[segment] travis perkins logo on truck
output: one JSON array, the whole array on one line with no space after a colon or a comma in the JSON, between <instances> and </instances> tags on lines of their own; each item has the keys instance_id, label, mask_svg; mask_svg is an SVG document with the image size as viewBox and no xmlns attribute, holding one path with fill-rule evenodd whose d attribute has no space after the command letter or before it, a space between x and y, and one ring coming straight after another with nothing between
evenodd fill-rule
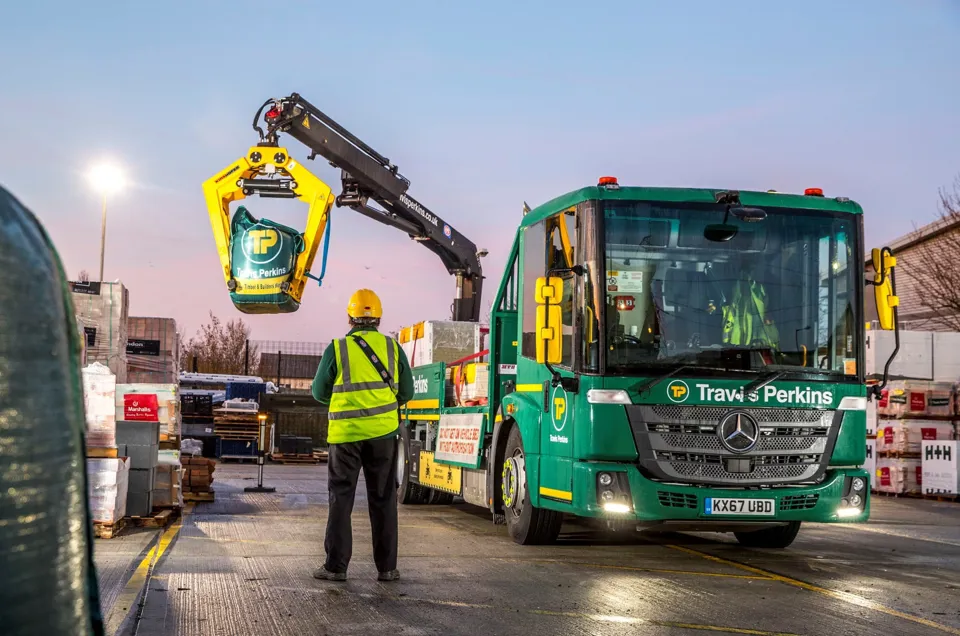
<instances>
[{"instance_id":1,"label":"travis perkins logo on truck","mask_svg":"<svg viewBox=\"0 0 960 636\"><path fill-rule=\"evenodd\" d=\"M706 382L694 383L692 388L683 380L674 380L667 385L666 392L669 400L677 404L687 402L692 392L700 402L735 403L765 403L786 404L798 406L832 406L834 399L833 390L814 389L808 386L785 389L769 385L744 397L743 388L734 388L712 387Z\"/></svg>"}]
</instances>

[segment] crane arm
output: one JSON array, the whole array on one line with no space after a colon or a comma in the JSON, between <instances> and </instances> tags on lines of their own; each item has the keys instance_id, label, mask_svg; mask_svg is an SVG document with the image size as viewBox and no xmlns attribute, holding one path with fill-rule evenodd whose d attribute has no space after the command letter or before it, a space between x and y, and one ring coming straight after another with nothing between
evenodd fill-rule
<instances>
[{"instance_id":1,"label":"crane arm","mask_svg":"<svg viewBox=\"0 0 960 636\"><path fill-rule=\"evenodd\" d=\"M457 292L453 308L453 320L479 321L482 278L480 259L487 252L478 250L474 243L407 193L410 183L390 161L297 94L293 93L288 97L269 100L263 104L254 119L254 127L261 136L261 146L277 146L279 135L285 133L305 145L311 152L308 159L321 155L333 166L341 170L342 193L336 197L337 207L348 207L368 217L407 233L412 239L422 243L439 257L449 273L456 276ZM259 126L262 114L266 132ZM372 200L379 208L369 204Z\"/></svg>"}]
</instances>

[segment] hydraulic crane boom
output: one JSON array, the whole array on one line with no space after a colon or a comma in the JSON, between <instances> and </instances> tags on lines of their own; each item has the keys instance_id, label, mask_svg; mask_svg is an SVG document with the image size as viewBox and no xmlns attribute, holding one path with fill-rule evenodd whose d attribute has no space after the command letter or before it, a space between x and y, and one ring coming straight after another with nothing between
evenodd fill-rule
<instances>
[{"instance_id":1,"label":"hydraulic crane boom","mask_svg":"<svg viewBox=\"0 0 960 636\"><path fill-rule=\"evenodd\" d=\"M387 158L378 153L298 94L294 93L284 98L267 100L256 114L253 125L261 137L260 146L277 147L279 133L286 133L310 149L309 160L319 155L327 159L332 166L341 170L342 192L336 199L336 206L351 208L373 219L401 230L439 256L447 270L456 277L457 293L452 307L453 321L479 321L482 278L480 259L487 251L478 250L475 244L408 194L409 182ZM382 209L369 206L369 200L376 202ZM261 114L266 125L266 132L260 126Z\"/></svg>"}]
</instances>

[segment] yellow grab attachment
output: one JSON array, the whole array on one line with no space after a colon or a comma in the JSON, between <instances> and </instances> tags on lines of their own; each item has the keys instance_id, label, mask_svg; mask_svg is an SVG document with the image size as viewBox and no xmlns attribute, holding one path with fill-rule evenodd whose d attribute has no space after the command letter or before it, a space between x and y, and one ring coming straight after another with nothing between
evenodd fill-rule
<instances>
[{"instance_id":1,"label":"yellow grab attachment","mask_svg":"<svg viewBox=\"0 0 960 636\"><path fill-rule=\"evenodd\" d=\"M328 222L328 216L335 199L331 189L296 160L291 159L285 148L273 146L253 146L246 155L203 183L203 190L225 281L236 307L244 313L289 313L298 309L310 270ZM297 198L309 205L306 228L302 233L264 219L257 220L241 205L234 218L230 217L230 204L254 194L274 198Z\"/></svg>"}]
</instances>

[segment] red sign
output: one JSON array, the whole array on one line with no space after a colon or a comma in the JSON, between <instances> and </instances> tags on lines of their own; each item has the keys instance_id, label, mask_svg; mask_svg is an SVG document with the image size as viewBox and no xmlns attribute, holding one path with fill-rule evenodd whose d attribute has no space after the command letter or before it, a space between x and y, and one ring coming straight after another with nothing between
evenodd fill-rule
<instances>
[{"instance_id":1,"label":"red sign","mask_svg":"<svg viewBox=\"0 0 960 636\"><path fill-rule=\"evenodd\" d=\"M159 421L157 394L124 394L124 420L131 421L150 421L154 422Z\"/></svg>"},{"instance_id":2,"label":"red sign","mask_svg":"<svg viewBox=\"0 0 960 636\"><path fill-rule=\"evenodd\" d=\"M886 486L891 486L891 476L889 467L882 467L880 470L880 477L881 485Z\"/></svg>"},{"instance_id":3,"label":"red sign","mask_svg":"<svg viewBox=\"0 0 960 636\"><path fill-rule=\"evenodd\" d=\"M926 397L924 392L910 392L910 411L919 411L921 412L926 410Z\"/></svg>"},{"instance_id":4,"label":"red sign","mask_svg":"<svg viewBox=\"0 0 960 636\"><path fill-rule=\"evenodd\" d=\"M626 295L615 296L614 300L619 311L632 311L635 307L635 297Z\"/></svg>"},{"instance_id":5,"label":"red sign","mask_svg":"<svg viewBox=\"0 0 960 636\"><path fill-rule=\"evenodd\" d=\"M937 428L921 428L921 434L923 440L937 440Z\"/></svg>"},{"instance_id":6,"label":"red sign","mask_svg":"<svg viewBox=\"0 0 960 636\"><path fill-rule=\"evenodd\" d=\"M922 466L917 466L915 467L916 473L916 481L919 487L920 486L922 485Z\"/></svg>"},{"instance_id":7,"label":"red sign","mask_svg":"<svg viewBox=\"0 0 960 636\"><path fill-rule=\"evenodd\" d=\"M884 388L881 392L881 396L878 402L878 408L887 408L889 401L889 390Z\"/></svg>"},{"instance_id":8,"label":"red sign","mask_svg":"<svg viewBox=\"0 0 960 636\"><path fill-rule=\"evenodd\" d=\"M887 427L883 429L884 444L888 445L892 445L894 442L894 431L893 427Z\"/></svg>"}]
</instances>

